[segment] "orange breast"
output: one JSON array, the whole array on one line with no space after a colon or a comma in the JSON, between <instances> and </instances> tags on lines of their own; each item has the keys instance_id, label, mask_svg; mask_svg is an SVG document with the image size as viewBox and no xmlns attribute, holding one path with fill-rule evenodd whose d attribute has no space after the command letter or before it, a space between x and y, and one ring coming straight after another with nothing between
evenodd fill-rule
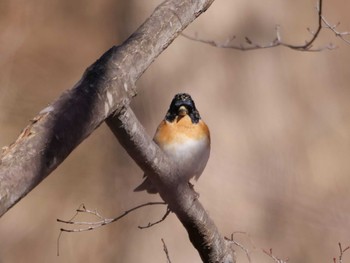
<instances>
[{"instance_id":1,"label":"orange breast","mask_svg":"<svg viewBox=\"0 0 350 263\"><path fill-rule=\"evenodd\" d=\"M206 138L210 141L209 129L205 123L201 119L198 123L194 124L191 120L189 116L185 116L180 119L176 119L171 123L165 120L163 120L159 126L155 135L154 139L160 146L165 144L178 143L183 143L186 139L190 138L191 139L198 140Z\"/></svg>"}]
</instances>

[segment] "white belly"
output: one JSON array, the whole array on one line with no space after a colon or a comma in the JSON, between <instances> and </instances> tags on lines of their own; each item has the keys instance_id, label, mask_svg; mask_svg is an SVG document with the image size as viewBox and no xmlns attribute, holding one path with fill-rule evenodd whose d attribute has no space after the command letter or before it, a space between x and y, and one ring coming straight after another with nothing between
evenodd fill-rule
<instances>
[{"instance_id":1,"label":"white belly","mask_svg":"<svg viewBox=\"0 0 350 263\"><path fill-rule=\"evenodd\" d=\"M175 161L178 167L181 179L189 180L194 177L197 180L203 171L205 167L209 157L210 149L210 144L207 138L203 138L199 140L187 139L185 143L177 143L168 145L163 148L164 152L171 158Z\"/></svg>"}]
</instances>

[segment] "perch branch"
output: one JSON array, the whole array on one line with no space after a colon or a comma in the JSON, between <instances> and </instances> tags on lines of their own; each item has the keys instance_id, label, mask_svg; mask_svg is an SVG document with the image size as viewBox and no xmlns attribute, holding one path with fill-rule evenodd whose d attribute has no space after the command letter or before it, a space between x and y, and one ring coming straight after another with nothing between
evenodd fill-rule
<instances>
[{"instance_id":1,"label":"perch branch","mask_svg":"<svg viewBox=\"0 0 350 263\"><path fill-rule=\"evenodd\" d=\"M229 243L220 235L218 230L214 223L209 217L205 210L199 201L197 195L187 182L178 182L177 167L160 149L147 134L131 109L128 107L106 120L108 125L124 148L134 160L148 175L152 182L156 187L161 197L168 205L170 210L174 212L187 231L190 239L193 245L199 253L203 262L210 263L218 262L222 263L235 262L234 255Z\"/></svg>"}]
</instances>

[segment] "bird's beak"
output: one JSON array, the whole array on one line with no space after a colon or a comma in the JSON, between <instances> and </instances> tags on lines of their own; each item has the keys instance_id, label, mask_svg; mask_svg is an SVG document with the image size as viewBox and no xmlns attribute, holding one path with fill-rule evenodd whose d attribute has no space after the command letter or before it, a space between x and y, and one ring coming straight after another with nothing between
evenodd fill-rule
<instances>
[{"instance_id":1,"label":"bird's beak","mask_svg":"<svg viewBox=\"0 0 350 263\"><path fill-rule=\"evenodd\" d=\"M182 117L188 114L188 111L186 107L185 106L181 106L178 110L178 115Z\"/></svg>"}]
</instances>

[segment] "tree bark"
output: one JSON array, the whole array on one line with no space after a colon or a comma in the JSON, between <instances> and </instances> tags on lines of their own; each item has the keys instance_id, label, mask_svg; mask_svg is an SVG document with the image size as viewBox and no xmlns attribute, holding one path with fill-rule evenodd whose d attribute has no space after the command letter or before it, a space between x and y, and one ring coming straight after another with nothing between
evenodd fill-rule
<instances>
[{"instance_id":1,"label":"tree bark","mask_svg":"<svg viewBox=\"0 0 350 263\"><path fill-rule=\"evenodd\" d=\"M108 123L119 140L142 169L152 174L151 179L157 187L162 197L187 229L190 238L204 262L233 262L233 252L225 242L199 202L193 190L186 185L174 185L171 180L177 171L175 166L151 140L128 107L131 99L136 93L135 82L162 51L197 17L209 7L214 0L167 0L157 7L153 13L122 45L113 47L87 69L79 82L71 89L66 91L48 107L42 110L23 131L15 142L9 146L4 148L0 161L0 217L7 211L45 178L87 137L105 120L113 113L113 117L108 119Z\"/></svg>"}]
</instances>

